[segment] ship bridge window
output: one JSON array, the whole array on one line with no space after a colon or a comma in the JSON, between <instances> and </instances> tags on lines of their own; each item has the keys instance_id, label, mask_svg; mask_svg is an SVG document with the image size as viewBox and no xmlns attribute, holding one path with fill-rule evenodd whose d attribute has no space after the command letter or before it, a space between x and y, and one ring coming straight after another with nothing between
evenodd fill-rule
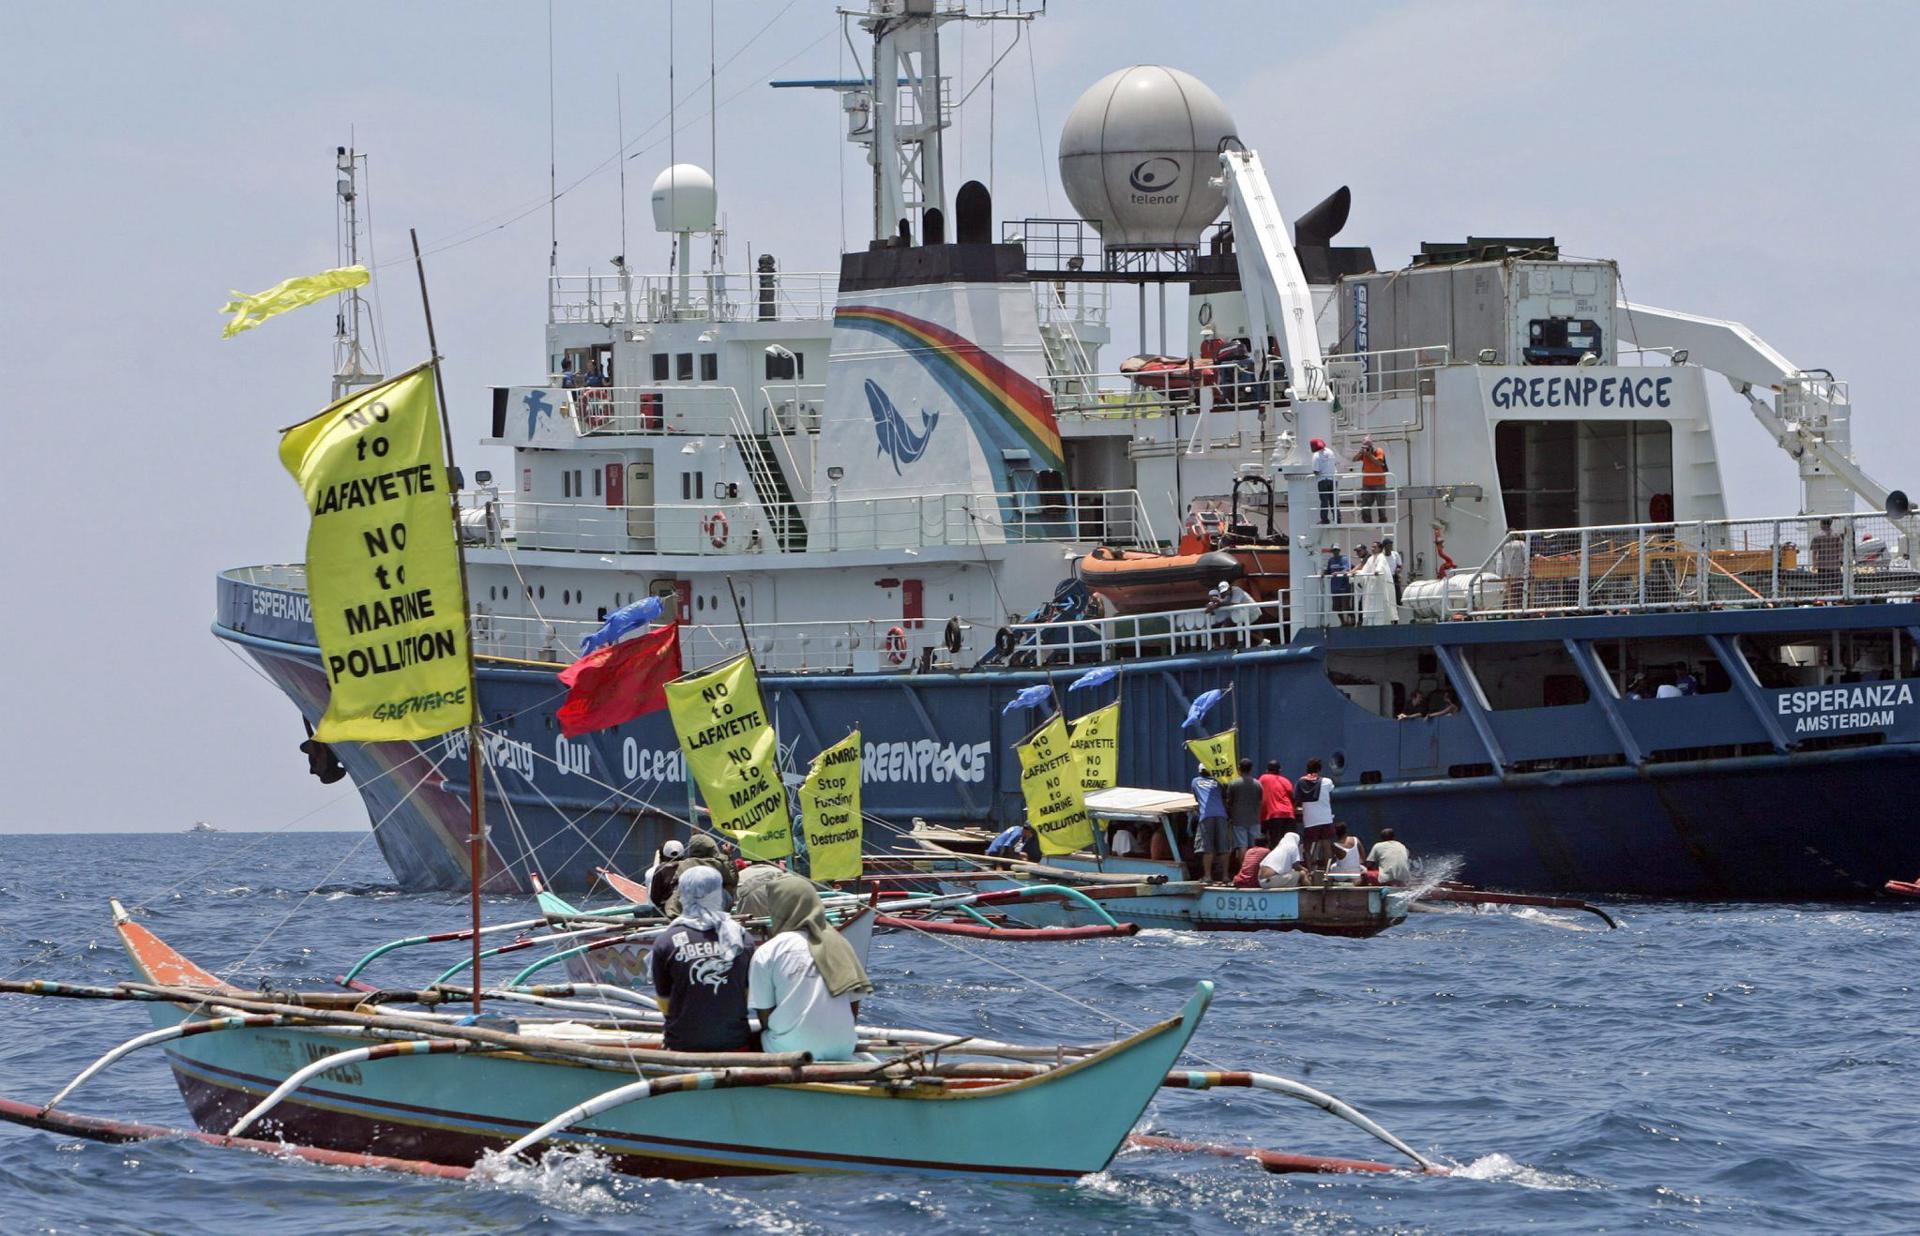
<instances>
[{"instance_id":1,"label":"ship bridge window","mask_svg":"<svg viewBox=\"0 0 1920 1236\"><path fill-rule=\"evenodd\" d=\"M1667 694L1714 694L1731 690L1731 680L1706 640L1693 635L1596 641L1593 646L1618 695L1624 698L1658 698L1663 687L1668 689Z\"/></svg>"},{"instance_id":2,"label":"ship bridge window","mask_svg":"<svg viewBox=\"0 0 1920 1236\"><path fill-rule=\"evenodd\" d=\"M693 352L677 353L674 361L677 380L688 381L693 379L694 371Z\"/></svg>"},{"instance_id":3,"label":"ship bridge window","mask_svg":"<svg viewBox=\"0 0 1920 1236\"><path fill-rule=\"evenodd\" d=\"M1673 484L1672 427L1665 421L1554 420L1501 422L1495 428L1495 452L1508 528L1530 530L1636 524L1671 519Z\"/></svg>"},{"instance_id":4,"label":"ship bridge window","mask_svg":"<svg viewBox=\"0 0 1920 1236\"><path fill-rule=\"evenodd\" d=\"M671 365L669 353L660 352L651 354L652 372L653 380L657 382L669 381L671 374Z\"/></svg>"},{"instance_id":5,"label":"ship bridge window","mask_svg":"<svg viewBox=\"0 0 1920 1236\"><path fill-rule=\"evenodd\" d=\"M700 358L700 381L710 383L718 381L718 358L716 353L701 353Z\"/></svg>"},{"instance_id":6,"label":"ship bridge window","mask_svg":"<svg viewBox=\"0 0 1920 1236\"><path fill-rule=\"evenodd\" d=\"M804 353L783 348L777 351L768 349L765 359L765 379L791 381L804 379Z\"/></svg>"},{"instance_id":7,"label":"ship bridge window","mask_svg":"<svg viewBox=\"0 0 1920 1236\"><path fill-rule=\"evenodd\" d=\"M1590 694L1575 664L1561 643L1541 641L1464 646L1459 650L1488 707L1493 710L1554 707L1585 704Z\"/></svg>"},{"instance_id":8,"label":"ship bridge window","mask_svg":"<svg viewBox=\"0 0 1920 1236\"><path fill-rule=\"evenodd\" d=\"M1739 649L1761 685L1766 688L1819 687L1886 680L1910 675L1918 648L1914 641L1889 630L1831 630L1807 632L1772 632L1740 636Z\"/></svg>"}]
</instances>

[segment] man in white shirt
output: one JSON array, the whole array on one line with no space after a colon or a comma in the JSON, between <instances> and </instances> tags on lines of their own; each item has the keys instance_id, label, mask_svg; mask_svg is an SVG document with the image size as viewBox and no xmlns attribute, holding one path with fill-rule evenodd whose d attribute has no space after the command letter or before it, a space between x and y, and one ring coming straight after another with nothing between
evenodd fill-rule
<instances>
[{"instance_id":1,"label":"man in white shirt","mask_svg":"<svg viewBox=\"0 0 1920 1236\"><path fill-rule=\"evenodd\" d=\"M1317 871L1324 871L1333 856L1334 818L1331 803L1335 783L1321 775L1321 760L1314 758L1308 761L1305 774L1295 782L1295 801L1301 814L1303 846L1308 864Z\"/></svg>"},{"instance_id":2,"label":"man in white shirt","mask_svg":"<svg viewBox=\"0 0 1920 1236\"><path fill-rule=\"evenodd\" d=\"M1319 497L1320 523L1327 524L1334 522L1335 480L1339 462L1323 439L1313 438L1310 442L1312 453L1312 465Z\"/></svg>"}]
</instances>

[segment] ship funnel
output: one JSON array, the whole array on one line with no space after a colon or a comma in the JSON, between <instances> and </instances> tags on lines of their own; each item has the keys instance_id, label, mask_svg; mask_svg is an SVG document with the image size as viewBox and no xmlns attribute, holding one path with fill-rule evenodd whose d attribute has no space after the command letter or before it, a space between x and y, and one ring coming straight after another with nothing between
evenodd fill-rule
<instances>
[{"instance_id":1,"label":"ship funnel","mask_svg":"<svg viewBox=\"0 0 1920 1236\"><path fill-rule=\"evenodd\" d=\"M1328 246L1347 223L1351 207L1350 187L1342 186L1301 216L1294 225L1296 248Z\"/></svg>"}]
</instances>

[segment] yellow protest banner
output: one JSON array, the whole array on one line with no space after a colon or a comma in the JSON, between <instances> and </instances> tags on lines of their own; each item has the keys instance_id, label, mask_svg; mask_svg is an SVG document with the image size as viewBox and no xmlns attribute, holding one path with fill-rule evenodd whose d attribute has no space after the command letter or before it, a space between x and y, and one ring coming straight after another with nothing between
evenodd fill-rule
<instances>
[{"instance_id":1,"label":"yellow protest banner","mask_svg":"<svg viewBox=\"0 0 1920 1236\"><path fill-rule=\"evenodd\" d=\"M279 457L303 488L311 518L306 555L307 589L331 696L314 736L322 742L411 740L435 736L467 725L472 718L465 599L454 537L432 370L424 365L388 382L352 394L283 433Z\"/></svg>"},{"instance_id":2,"label":"yellow protest banner","mask_svg":"<svg viewBox=\"0 0 1920 1236\"><path fill-rule=\"evenodd\" d=\"M751 660L744 655L718 667L670 682L664 688L672 721L686 755L689 770L711 814L714 828L736 839L746 859L777 860L793 853L786 789L777 770L777 737L766 713Z\"/></svg>"},{"instance_id":3,"label":"yellow protest banner","mask_svg":"<svg viewBox=\"0 0 1920 1236\"><path fill-rule=\"evenodd\" d=\"M1042 854L1064 854L1093 846L1093 830L1085 809L1079 768L1064 719L1056 713L1016 747L1021 765L1021 789L1026 801L1028 823L1038 833Z\"/></svg>"},{"instance_id":4,"label":"yellow protest banner","mask_svg":"<svg viewBox=\"0 0 1920 1236\"><path fill-rule=\"evenodd\" d=\"M808 853L810 878L817 882L857 879L862 876L863 819L861 813L861 737L857 729L845 739L821 752L813 761L799 791L802 826Z\"/></svg>"},{"instance_id":5,"label":"yellow protest banner","mask_svg":"<svg viewBox=\"0 0 1920 1236\"><path fill-rule=\"evenodd\" d=\"M1215 778L1223 782L1237 774L1236 729L1229 729L1209 738L1188 740L1187 747L1199 762L1206 767Z\"/></svg>"},{"instance_id":6,"label":"yellow protest banner","mask_svg":"<svg viewBox=\"0 0 1920 1236\"><path fill-rule=\"evenodd\" d=\"M223 306L222 312L235 314L223 331L223 339L258 325L276 315L367 284L371 278L365 266L351 266L288 279L262 292L251 294L232 291L234 299Z\"/></svg>"},{"instance_id":7,"label":"yellow protest banner","mask_svg":"<svg viewBox=\"0 0 1920 1236\"><path fill-rule=\"evenodd\" d=\"M1085 715L1073 722L1071 728L1071 746L1079 763L1083 793L1091 793L1116 786L1118 782L1117 752L1120 702L1116 701Z\"/></svg>"}]
</instances>

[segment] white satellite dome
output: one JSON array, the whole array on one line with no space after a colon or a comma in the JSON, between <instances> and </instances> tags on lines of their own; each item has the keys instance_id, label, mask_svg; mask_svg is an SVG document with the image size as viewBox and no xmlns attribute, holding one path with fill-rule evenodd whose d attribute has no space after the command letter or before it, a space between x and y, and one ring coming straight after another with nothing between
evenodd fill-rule
<instances>
[{"instance_id":1,"label":"white satellite dome","mask_svg":"<svg viewBox=\"0 0 1920 1236\"><path fill-rule=\"evenodd\" d=\"M717 216L717 194L712 176L697 165L683 163L669 166L656 178L651 191L651 202L657 232L709 232L714 229Z\"/></svg>"},{"instance_id":2,"label":"white satellite dome","mask_svg":"<svg viewBox=\"0 0 1920 1236\"><path fill-rule=\"evenodd\" d=\"M1080 215L1096 224L1107 247L1142 249L1196 247L1203 229L1219 215L1226 203L1225 188L1215 185L1221 141L1234 135L1234 126L1220 97L1192 75L1164 65L1136 65L1105 76L1081 96L1067 117L1059 143L1060 170L1066 193Z\"/></svg>"}]
</instances>

